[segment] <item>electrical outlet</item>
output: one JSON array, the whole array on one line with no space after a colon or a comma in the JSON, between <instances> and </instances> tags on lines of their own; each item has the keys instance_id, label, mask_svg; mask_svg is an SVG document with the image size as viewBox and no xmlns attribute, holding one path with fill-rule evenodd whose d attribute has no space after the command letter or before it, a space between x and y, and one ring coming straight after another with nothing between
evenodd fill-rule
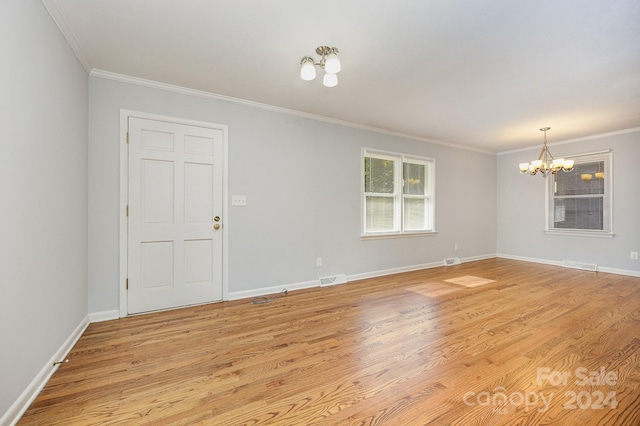
<instances>
[{"instance_id":1,"label":"electrical outlet","mask_svg":"<svg viewBox=\"0 0 640 426\"><path fill-rule=\"evenodd\" d=\"M321 267L322 265L322 258L320 257L319 256L316 260L316 267Z\"/></svg>"},{"instance_id":2,"label":"electrical outlet","mask_svg":"<svg viewBox=\"0 0 640 426\"><path fill-rule=\"evenodd\" d=\"M639 260L639 256L638 252L632 252L634 251L630 252L630 259L633 260Z\"/></svg>"},{"instance_id":3,"label":"electrical outlet","mask_svg":"<svg viewBox=\"0 0 640 426\"><path fill-rule=\"evenodd\" d=\"M454 251L456 251L460 248L459 247L458 243L455 243L454 246Z\"/></svg>"}]
</instances>

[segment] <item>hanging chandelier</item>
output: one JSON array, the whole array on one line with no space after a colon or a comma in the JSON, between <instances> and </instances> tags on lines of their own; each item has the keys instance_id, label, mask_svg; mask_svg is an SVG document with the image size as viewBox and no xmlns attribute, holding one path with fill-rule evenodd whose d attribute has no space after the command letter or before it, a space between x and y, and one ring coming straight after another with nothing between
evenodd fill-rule
<instances>
[{"instance_id":1,"label":"hanging chandelier","mask_svg":"<svg viewBox=\"0 0 640 426\"><path fill-rule=\"evenodd\" d=\"M545 179L548 173L555 174L561 170L565 172L571 172L574 167L574 160L554 159L548 149L547 144L546 132L551 129L549 127L544 127L539 130L544 132L544 144L538 159L527 163L520 163L519 168L521 173L528 173L535 176L539 171Z\"/></svg>"},{"instance_id":2,"label":"hanging chandelier","mask_svg":"<svg viewBox=\"0 0 640 426\"><path fill-rule=\"evenodd\" d=\"M337 55L339 52L336 47L320 46L316 48L316 53L321 56L320 60L316 63L312 57L307 56L303 57L300 63L301 64L300 75L303 80L308 81L314 80L316 77L316 71L315 66L320 66L325 72L323 79L323 85L327 87L335 87L338 83L337 74L341 69L341 64Z\"/></svg>"}]
</instances>

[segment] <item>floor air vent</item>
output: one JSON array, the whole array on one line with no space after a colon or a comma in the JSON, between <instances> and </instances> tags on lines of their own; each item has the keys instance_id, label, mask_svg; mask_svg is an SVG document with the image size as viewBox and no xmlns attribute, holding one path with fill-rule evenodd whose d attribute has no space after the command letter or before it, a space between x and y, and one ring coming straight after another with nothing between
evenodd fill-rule
<instances>
[{"instance_id":1,"label":"floor air vent","mask_svg":"<svg viewBox=\"0 0 640 426\"><path fill-rule=\"evenodd\" d=\"M448 258L444 260L444 265L446 266L457 265L461 264L461 261L459 257L454 257L456 258Z\"/></svg>"},{"instance_id":2,"label":"floor air vent","mask_svg":"<svg viewBox=\"0 0 640 426\"><path fill-rule=\"evenodd\" d=\"M569 268L577 269L594 272L597 271L597 265L595 264L582 263L578 262L567 261L563 261L563 266Z\"/></svg>"},{"instance_id":3,"label":"floor air vent","mask_svg":"<svg viewBox=\"0 0 640 426\"><path fill-rule=\"evenodd\" d=\"M319 279L321 288L322 287L330 286L334 285L343 284L347 282L347 278L345 274L341 274L339 275L326 277L322 277Z\"/></svg>"}]
</instances>

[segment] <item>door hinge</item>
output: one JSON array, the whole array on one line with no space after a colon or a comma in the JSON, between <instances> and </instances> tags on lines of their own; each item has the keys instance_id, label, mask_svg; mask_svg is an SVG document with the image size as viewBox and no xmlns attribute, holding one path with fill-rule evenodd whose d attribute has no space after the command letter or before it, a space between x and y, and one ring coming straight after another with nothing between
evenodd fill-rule
<instances>
[{"instance_id":1,"label":"door hinge","mask_svg":"<svg viewBox=\"0 0 640 426\"><path fill-rule=\"evenodd\" d=\"M129 207L130 206L126 205L126 209L125 213L128 218L129 215Z\"/></svg>"},{"instance_id":2,"label":"door hinge","mask_svg":"<svg viewBox=\"0 0 640 426\"><path fill-rule=\"evenodd\" d=\"M129 288L129 282L127 277L126 282L126 290L130 289Z\"/></svg>"},{"instance_id":3,"label":"door hinge","mask_svg":"<svg viewBox=\"0 0 640 426\"><path fill-rule=\"evenodd\" d=\"M127 132L126 135L126 143L129 144L129 132Z\"/></svg>"}]
</instances>

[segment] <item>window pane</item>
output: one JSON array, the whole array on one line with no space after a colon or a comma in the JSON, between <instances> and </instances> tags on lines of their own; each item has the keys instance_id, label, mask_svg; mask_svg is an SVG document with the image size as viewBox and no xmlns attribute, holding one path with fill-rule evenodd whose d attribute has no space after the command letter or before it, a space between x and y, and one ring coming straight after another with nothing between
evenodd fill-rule
<instances>
[{"instance_id":1,"label":"window pane","mask_svg":"<svg viewBox=\"0 0 640 426\"><path fill-rule=\"evenodd\" d=\"M392 160L382 159L369 157L365 157L364 170L365 192L370 193L387 193L392 194L394 191L394 161Z\"/></svg>"},{"instance_id":2,"label":"window pane","mask_svg":"<svg viewBox=\"0 0 640 426\"><path fill-rule=\"evenodd\" d=\"M581 195L604 194L604 184L605 178L599 178L604 176L604 161L575 164L573 171L569 173L559 172L555 175L555 196ZM596 176L600 172L603 174Z\"/></svg>"},{"instance_id":3,"label":"window pane","mask_svg":"<svg viewBox=\"0 0 640 426\"><path fill-rule=\"evenodd\" d=\"M408 231L425 230L427 222L427 200L420 198L404 198L404 229Z\"/></svg>"},{"instance_id":4,"label":"window pane","mask_svg":"<svg viewBox=\"0 0 640 426\"><path fill-rule=\"evenodd\" d=\"M366 196L366 232L381 232L394 231L394 197L382 197Z\"/></svg>"},{"instance_id":5,"label":"window pane","mask_svg":"<svg viewBox=\"0 0 640 426\"><path fill-rule=\"evenodd\" d=\"M398 153L369 151L363 147L361 160L363 168L363 195L362 199L363 223L362 234L389 234L393 235L406 232L427 231L433 229L433 198L435 178L435 165L432 159L416 157Z\"/></svg>"},{"instance_id":6,"label":"window pane","mask_svg":"<svg viewBox=\"0 0 640 426\"><path fill-rule=\"evenodd\" d=\"M603 197L589 197L587 198L562 198L554 200L554 224L555 228L568 229L578 229L603 230Z\"/></svg>"},{"instance_id":7,"label":"window pane","mask_svg":"<svg viewBox=\"0 0 640 426\"><path fill-rule=\"evenodd\" d=\"M404 187L403 192L404 194L419 195L425 195L426 181L426 166L423 164L403 163L403 171Z\"/></svg>"}]
</instances>

